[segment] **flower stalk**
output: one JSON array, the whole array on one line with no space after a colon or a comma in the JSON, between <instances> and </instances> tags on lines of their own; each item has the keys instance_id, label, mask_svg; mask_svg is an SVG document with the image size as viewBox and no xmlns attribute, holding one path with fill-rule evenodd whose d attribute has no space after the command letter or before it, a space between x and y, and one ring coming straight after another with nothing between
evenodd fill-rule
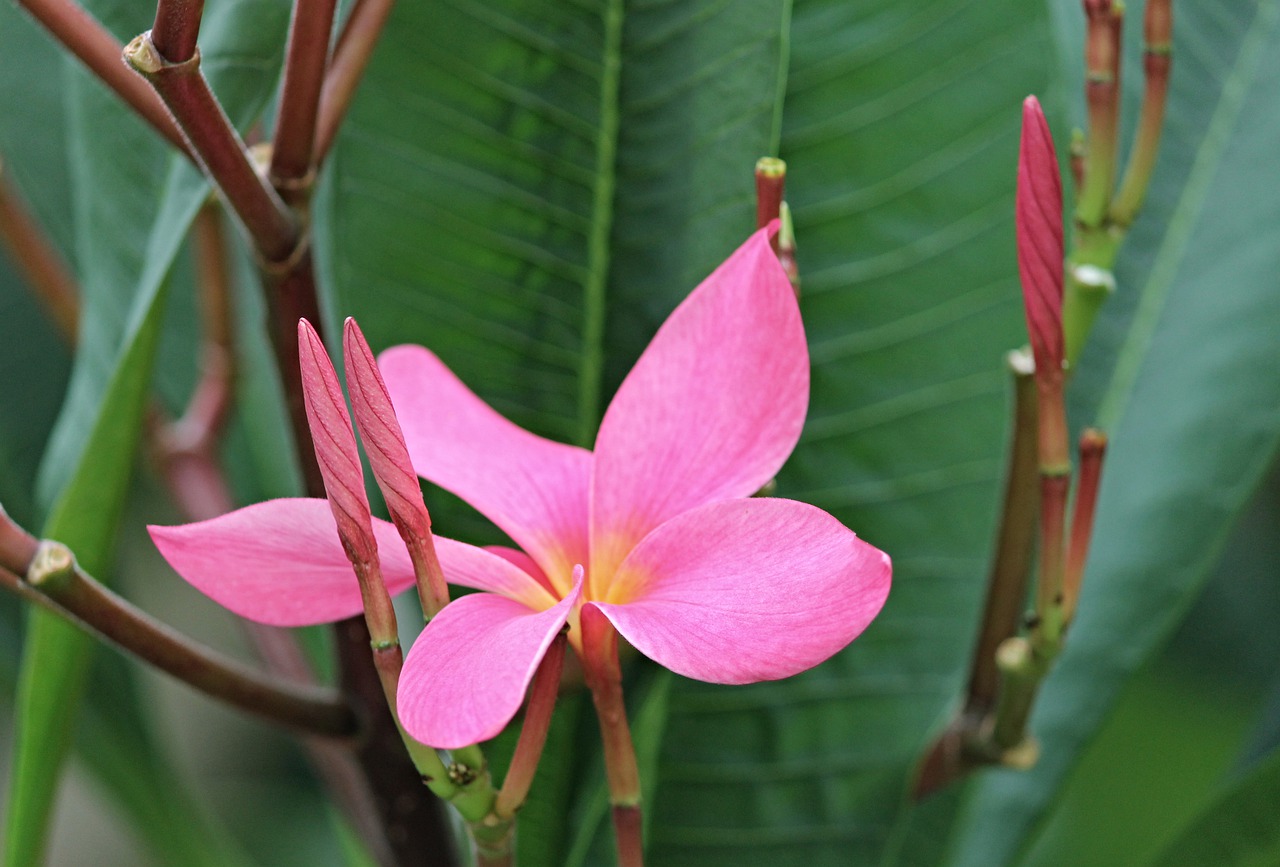
<instances>
[{"instance_id":1,"label":"flower stalk","mask_svg":"<svg viewBox=\"0 0 1280 867\"><path fill-rule=\"evenodd\" d=\"M584 669L597 714L604 748L604 758L614 825L619 867L643 867L643 852L640 779L636 757L626 713L617 645L617 632L607 618L594 607L583 608L581 619Z\"/></svg>"}]
</instances>

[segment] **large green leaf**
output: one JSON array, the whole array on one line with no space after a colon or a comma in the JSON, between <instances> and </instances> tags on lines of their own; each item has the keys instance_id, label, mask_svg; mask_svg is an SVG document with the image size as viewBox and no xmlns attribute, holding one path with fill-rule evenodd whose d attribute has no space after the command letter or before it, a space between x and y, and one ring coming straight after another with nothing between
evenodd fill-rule
<instances>
[{"instance_id":1,"label":"large green leaf","mask_svg":"<svg viewBox=\"0 0 1280 867\"><path fill-rule=\"evenodd\" d=\"M70 544L88 570L108 574L115 528L126 494L163 317L164 281L180 249L187 227L208 191L191 167L166 154L166 147L78 69L70 99L70 133L77 248L84 305L79 349L72 385L41 471L41 495L51 511L43 533ZM92 641L55 618L36 611L31 621L19 687L16 750L6 838L6 864L34 864L44 844L48 812L88 668ZM156 801L154 792L171 790L176 783L148 741L144 726L120 726L115 732L131 739L116 752L147 759L127 764L103 760L91 762L134 816L148 826L165 857L183 863L225 863L234 856L219 842L210 843L188 800L181 794ZM212 10L206 25L205 68L235 117L245 123L261 105L278 64L285 9L281 4L237 3ZM117 670L118 679L95 677L99 713L109 719L142 720L127 674ZM93 11L122 36L146 28L137 11L102 5Z\"/></svg>"},{"instance_id":2,"label":"large green leaf","mask_svg":"<svg viewBox=\"0 0 1280 867\"><path fill-rule=\"evenodd\" d=\"M1244 777L1225 789L1218 798L1179 834L1152 863L1153 867L1196 867L1207 864L1228 864L1234 867L1267 867L1280 861L1280 824L1274 820L1280 809L1280 751L1275 751Z\"/></svg>"},{"instance_id":3,"label":"large green leaf","mask_svg":"<svg viewBox=\"0 0 1280 867\"><path fill-rule=\"evenodd\" d=\"M563 3L514 0L491 4L454 0L430 6L399 4L337 148L316 222L332 313L357 316L375 349L406 340L427 344L478 392L516 422L547 436L589 444L608 394L669 310L753 229L752 165L775 146L787 3ZM540 851L521 845L523 863L560 865L568 854L570 805L532 804L527 813L555 817L561 828L539 830ZM454 501L430 491L434 520L442 533L492 541L494 530ZM575 749L548 754L549 776L591 773L595 722L585 720ZM593 798L599 779L592 777L584 797ZM448 39L424 38L428 32L450 34Z\"/></svg>"},{"instance_id":4,"label":"large green leaf","mask_svg":"<svg viewBox=\"0 0 1280 867\"><path fill-rule=\"evenodd\" d=\"M1280 382L1274 375L1274 334L1280 311L1275 275L1280 267L1280 203L1256 192L1277 185L1276 164L1267 156L1280 128L1273 92L1280 54L1280 4L1268 0L1257 5L1179 4L1174 77L1167 142L1144 224L1136 228L1117 276L1129 299L1108 312L1090 349L1096 370L1082 369L1078 407L1098 406L1097 417L1113 436L1083 600L1064 658L1048 680L1033 720L1043 759L1030 774L993 773L982 779L969 806L969 820L959 841L958 862L965 864L999 864L1013 861L1054 805L1062 785L1113 706L1123 686L1168 637L1211 569L1239 512L1274 456L1280 424Z\"/></svg>"},{"instance_id":5,"label":"large green leaf","mask_svg":"<svg viewBox=\"0 0 1280 867\"><path fill-rule=\"evenodd\" d=\"M894 587L884 613L849 650L813 672L781 683L729 689L678 681L673 692L653 842L661 864L849 864L876 863L883 855L914 761L957 690L973 634L996 495L1005 407L1001 352L1019 341L1016 279L1012 251L1012 189L1019 101L1043 85L1046 32L1043 9L1018 2L850 3L797 0L791 31L793 46L782 140L797 228L805 314L813 364L812 410L799 448L779 478L779 492L826 508L894 557Z\"/></svg>"}]
</instances>

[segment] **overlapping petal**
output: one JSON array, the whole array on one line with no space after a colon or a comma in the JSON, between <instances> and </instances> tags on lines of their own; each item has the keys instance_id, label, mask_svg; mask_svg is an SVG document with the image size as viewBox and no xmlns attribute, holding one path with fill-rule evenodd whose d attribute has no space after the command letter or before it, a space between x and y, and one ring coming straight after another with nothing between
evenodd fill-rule
<instances>
[{"instance_id":1,"label":"overlapping petal","mask_svg":"<svg viewBox=\"0 0 1280 867\"><path fill-rule=\"evenodd\" d=\"M859 539L832 516L815 507L790 500L757 498L724 501L696 508L658 527L635 548L621 566L606 600L595 603L632 645L649 657L681 675L716 683L746 683L788 677L814 666L838 652L862 632L880 610L889 592L891 566L887 555Z\"/></svg>"},{"instance_id":2,"label":"overlapping petal","mask_svg":"<svg viewBox=\"0 0 1280 867\"><path fill-rule=\"evenodd\" d=\"M338 621L359 614L363 608L359 584L341 544L329 503L320 499L278 499L255 504L204 522L168 527L147 527L155 544L170 565L193 586L224 607L250 620L277 626L301 626ZM382 564L383 581L393 596L414 583L413 567L397 531L389 522L373 519L373 530Z\"/></svg>"},{"instance_id":3,"label":"overlapping petal","mask_svg":"<svg viewBox=\"0 0 1280 867\"><path fill-rule=\"evenodd\" d=\"M809 387L808 353L795 293L769 244L770 230L760 230L710 275L667 319L620 388L604 416L597 440L591 486L591 579L608 574L643 536L659 524L689 509L715 500L752 495L778 471L797 443L807 410Z\"/></svg>"},{"instance_id":4,"label":"overlapping petal","mask_svg":"<svg viewBox=\"0 0 1280 867\"><path fill-rule=\"evenodd\" d=\"M565 624L581 593L581 569L577 570L574 589L554 607L538 612L506 597L483 593L464 597L448 605L424 630L410 651L400 677L397 702L401 724L415 739L438 748L458 748L485 741L497 735L518 711L534 673L550 645Z\"/></svg>"},{"instance_id":5,"label":"overlapping petal","mask_svg":"<svg viewBox=\"0 0 1280 867\"><path fill-rule=\"evenodd\" d=\"M398 346L381 353L378 363L401 423L414 467L421 476L461 497L500 527L525 551L530 554L562 594L569 591L572 566L587 561L587 508L591 455L585 450L544 439L511 424L476 396L432 353L418 346Z\"/></svg>"}]
</instances>

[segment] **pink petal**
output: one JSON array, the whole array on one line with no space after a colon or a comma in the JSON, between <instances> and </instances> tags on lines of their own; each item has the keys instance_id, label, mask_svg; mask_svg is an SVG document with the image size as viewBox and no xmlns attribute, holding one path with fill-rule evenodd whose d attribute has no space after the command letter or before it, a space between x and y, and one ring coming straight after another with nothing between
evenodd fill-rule
<instances>
[{"instance_id":1,"label":"pink petal","mask_svg":"<svg viewBox=\"0 0 1280 867\"><path fill-rule=\"evenodd\" d=\"M769 243L771 229L758 231L695 290L668 318L626 379L605 414L596 443L591 502L592 578L609 574L635 543L660 523L694 507L720 499L749 496L770 480L794 448L805 419L809 387L808 352L795 294Z\"/></svg>"},{"instance_id":2,"label":"pink petal","mask_svg":"<svg viewBox=\"0 0 1280 867\"><path fill-rule=\"evenodd\" d=\"M364 486L363 474L346 404L335 372L322 342L312 326L305 319L298 322L299 357L306 412L316 456L340 537L360 562L373 561L374 549L370 510Z\"/></svg>"},{"instance_id":3,"label":"pink petal","mask_svg":"<svg viewBox=\"0 0 1280 867\"><path fill-rule=\"evenodd\" d=\"M446 579L452 584L496 593L517 601L534 610L543 610L554 606L559 598L551 588L502 553L435 536L435 545Z\"/></svg>"},{"instance_id":4,"label":"pink petal","mask_svg":"<svg viewBox=\"0 0 1280 867\"><path fill-rule=\"evenodd\" d=\"M1030 95L1023 103L1023 123L1019 157L1016 205L1016 226L1018 261L1029 333L1038 375L1061 380L1063 375L1064 342L1062 320L1064 265L1064 254L1061 180L1052 138L1046 119L1036 98Z\"/></svg>"},{"instance_id":5,"label":"pink petal","mask_svg":"<svg viewBox=\"0 0 1280 867\"><path fill-rule=\"evenodd\" d=\"M555 589L535 561L524 552L518 549L500 546L484 546L486 550L515 565L532 576L535 580L549 591L554 593Z\"/></svg>"},{"instance_id":6,"label":"pink petal","mask_svg":"<svg viewBox=\"0 0 1280 867\"><path fill-rule=\"evenodd\" d=\"M669 521L647 536L623 563L604 601L596 604L636 649L679 674L716 683L746 683L787 677L813 667L839 651L861 633L882 608L890 588L891 564L887 555L859 539L832 516L812 506L789 500L761 498L725 501L698 508Z\"/></svg>"},{"instance_id":7,"label":"pink petal","mask_svg":"<svg viewBox=\"0 0 1280 867\"><path fill-rule=\"evenodd\" d=\"M185 580L222 606L250 620L277 626L300 626L332 622L359 614L363 608L358 582L337 535L334 518L327 501L316 499L278 499L252 505L207 521L172 527L153 526L147 527L160 553ZM411 562L394 526L377 520L372 527L381 557L383 579L391 595L399 593L415 582Z\"/></svg>"},{"instance_id":8,"label":"pink petal","mask_svg":"<svg viewBox=\"0 0 1280 867\"><path fill-rule=\"evenodd\" d=\"M352 408L373 473L384 496L389 510L397 522L423 538L429 535L431 523L422 495L417 475L413 468L390 398L370 350L354 319L348 318L344 326L344 357Z\"/></svg>"},{"instance_id":9,"label":"pink petal","mask_svg":"<svg viewBox=\"0 0 1280 867\"><path fill-rule=\"evenodd\" d=\"M573 592L554 607L538 613L510 599L490 594L473 594L451 603L427 625L406 658L399 682L397 702L400 719L406 731L419 741L438 748L451 749L479 743L498 735L519 710L530 682L547 649L564 626L581 592L581 571L579 567Z\"/></svg>"},{"instance_id":10,"label":"pink petal","mask_svg":"<svg viewBox=\"0 0 1280 867\"><path fill-rule=\"evenodd\" d=\"M400 420L416 472L462 498L499 526L536 561L561 594L569 592L573 565L586 562L587 493L591 454L582 449L546 440L524 431L500 416L460 382L436 356L419 346L399 346L382 353L378 362Z\"/></svg>"}]
</instances>

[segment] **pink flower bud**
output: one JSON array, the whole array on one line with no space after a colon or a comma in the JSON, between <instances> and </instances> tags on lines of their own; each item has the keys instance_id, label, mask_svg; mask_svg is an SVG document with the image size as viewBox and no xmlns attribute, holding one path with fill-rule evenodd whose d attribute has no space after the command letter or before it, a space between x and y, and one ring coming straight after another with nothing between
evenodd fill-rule
<instances>
[{"instance_id":1,"label":"pink flower bud","mask_svg":"<svg viewBox=\"0 0 1280 867\"><path fill-rule=\"evenodd\" d=\"M448 602L447 587L434 550L431 533L431 522L394 408L369 346L354 319L347 318L344 328L344 358L353 411L374 476L383 494L393 520L409 550L419 577L421 598L428 614L432 615Z\"/></svg>"},{"instance_id":2,"label":"pink flower bud","mask_svg":"<svg viewBox=\"0 0 1280 867\"><path fill-rule=\"evenodd\" d=\"M1030 95L1023 103L1023 124L1019 158L1016 209L1017 250L1027 323L1039 382L1062 382L1064 343L1062 322L1064 257L1061 184L1057 160L1049 128L1037 99Z\"/></svg>"},{"instance_id":3,"label":"pink flower bud","mask_svg":"<svg viewBox=\"0 0 1280 867\"><path fill-rule=\"evenodd\" d=\"M305 319L298 322L300 368L307 416L316 456L324 481L326 492L343 545L353 563L366 564L376 561L377 552L369 506L365 492L361 465L344 398L333 367L321 340L312 326Z\"/></svg>"}]
</instances>

